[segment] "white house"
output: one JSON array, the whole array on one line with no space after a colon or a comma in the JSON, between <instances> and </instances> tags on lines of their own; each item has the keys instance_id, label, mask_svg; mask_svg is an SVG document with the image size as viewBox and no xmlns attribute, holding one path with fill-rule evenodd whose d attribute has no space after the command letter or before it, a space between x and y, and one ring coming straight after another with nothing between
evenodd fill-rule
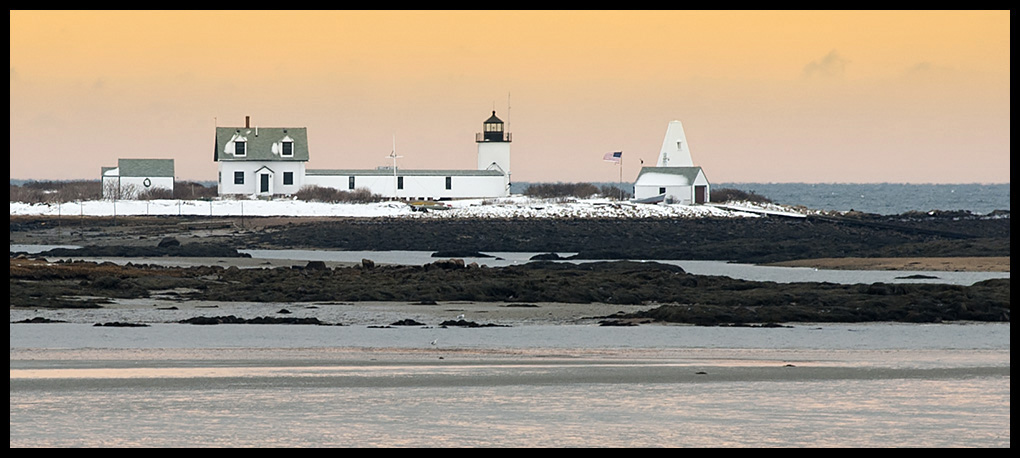
<instances>
[{"instance_id":1,"label":"white house","mask_svg":"<svg viewBox=\"0 0 1020 458\"><path fill-rule=\"evenodd\" d=\"M634 184L634 200L661 200L668 203L693 204L702 204L710 201L710 184L701 167L694 164L681 122L672 120L668 126L661 150L655 167L642 167Z\"/></svg>"},{"instance_id":2,"label":"white house","mask_svg":"<svg viewBox=\"0 0 1020 458\"><path fill-rule=\"evenodd\" d=\"M172 195L174 188L174 159L118 159L118 167L101 167L101 174L102 191L104 199L135 199L140 193L158 189L167 189Z\"/></svg>"},{"instance_id":3,"label":"white house","mask_svg":"<svg viewBox=\"0 0 1020 458\"><path fill-rule=\"evenodd\" d=\"M244 127L217 127L215 160L219 163L219 195L242 194L258 196L292 195L305 186L316 186L350 191L361 189L389 198L412 200L443 200L450 199L503 197L509 195L510 181L510 134L504 132L503 123L494 113L483 124L483 132L476 135L478 154L478 168L474 170L419 170L385 166L374 169L306 169L305 164L309 159L306 128L252 128L247 116Z\"/></svg>"},{"instance_id":4,"label":"white house","mask_svg":"<svg viewBox=\"0 0 1020 458\"><path fill-rule=\"evenodd\" d=\"M218 163L218 195L239 194L257 196L290 195L300 190L305 173L305 163L309 158L306 128L300 127L268 128L250 127L250 118L246 116L244 127L216 127L214 161Z\"/></svg>"}]
</instances>

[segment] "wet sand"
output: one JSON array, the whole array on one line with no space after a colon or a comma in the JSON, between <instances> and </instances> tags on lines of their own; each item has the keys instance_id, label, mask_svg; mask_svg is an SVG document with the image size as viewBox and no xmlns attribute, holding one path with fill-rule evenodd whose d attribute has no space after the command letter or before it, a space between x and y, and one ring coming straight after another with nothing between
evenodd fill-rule
<instances>
[{"instance_id":1,"label":"wet sand","mask_svg":"<svg viewBox=\"0 0 1020 458\"><path fill-rule=\"evenodd\" d=\"M788 261L764 264L769 266L790 267L808 267L822 269L845 270L894 270L929 271L986 272L1010 272L1010 257L909 257L905 258L825 258Z\"/></svg>"}]
</instances>

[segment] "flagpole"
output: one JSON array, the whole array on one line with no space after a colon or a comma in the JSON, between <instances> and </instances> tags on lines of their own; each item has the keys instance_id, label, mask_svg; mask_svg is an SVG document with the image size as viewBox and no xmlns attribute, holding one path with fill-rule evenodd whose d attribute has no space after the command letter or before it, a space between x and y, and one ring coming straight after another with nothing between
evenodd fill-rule
<instances>
[{"instance_id":1,"label":"flagpole","mask_svg":"<svg viewBox=\"0 0 1020 458\"><path fill-rule=\"evenodd\" d=\"M623 188L622 187L622 166L623 162L622 155L622 150L621 152L619 166L619 171L620 175L619 182L620 200L622 201Z\"/></svg>"}]
</instances>

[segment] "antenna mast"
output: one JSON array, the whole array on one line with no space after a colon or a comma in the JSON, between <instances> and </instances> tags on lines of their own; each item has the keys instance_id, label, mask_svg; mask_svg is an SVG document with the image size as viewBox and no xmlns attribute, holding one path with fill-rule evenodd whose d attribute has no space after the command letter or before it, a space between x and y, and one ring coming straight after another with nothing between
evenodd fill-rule
<instances>
[{"instance_id":1,"label":"antenna mast","mask_svg":"<svg viewBox=\"0 0 1020 458\"><path fill-rule=\"evenodd\" d=\"M398 199L397 191L398 189L397 166L396 159L403 156L397 156L395 152L395 133L393 136L393 148L390 155L386 157L393 159L392 160L393 164L394 190L394 200Z\"/></svg>"},{"instance_id":2,"label":"antenna mast","mask_svg":"<svg viewBox=\"0 0 1020 458\"><path fill-rule=\"evenodd\" d=\"M507 132L511 132L510 125L510 93L508 90L507 105L507 123L506 130Z\"/></svg>"}]
</instances>

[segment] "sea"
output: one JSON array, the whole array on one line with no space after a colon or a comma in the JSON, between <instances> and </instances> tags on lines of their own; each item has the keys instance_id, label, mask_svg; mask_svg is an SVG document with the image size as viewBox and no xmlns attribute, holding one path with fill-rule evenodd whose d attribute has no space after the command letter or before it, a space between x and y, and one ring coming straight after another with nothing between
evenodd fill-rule
<instances>
[{"instance_id":1,"label":"sea","mask_svg":"<svg viewBox=\"0 0 1020 458\"><path fill-rule=\"evenodd\" d=\"M784 183L722 182L712 184L712 189L734 189L763 196L778 204L806 207L813 210L838 211L856 211L885 215L896 215L908 212L951 211L968 211L977 215L986 215L996 210L1010 210L1010 183L923 184L903 183ZM510 190L514 193L523 193L531 183L515 183ZM630 193L631 184L607 183L594 183L598 186L611 186L622 187Z\"/></svg>"},{"instance_id":2,"label":"sea","mask_svg":"<svg viewBox=\"0 0 1020 458\"><path fill-rule=\"evenodd\" d=\"M445 328L431 321L420 326L385 326L406 315L396 303L387 314L355 304L294 308L292 304L218 304L215 315L264 316L288 307L344 326L272 325L184 325L174 321L195 311L113 307L89 310L10 310L10 448L141 448L474 448L478 447L655 448L1010 448L1010 323L795 323L785 327L705 327L682 325L599 326L596 319L556 322L520 320L482 328ZM769 197L776 202L818 209L894 214L910 211L963 210L982 215L1009 208L1009 185L719 184ZM811 278L806 270L767 270L709 262L691 264L676 260L690 272L779 282L794 278L837 283L897 281L877 273L829 272ZM905 281L969 284L981 280L958 273L926 272L935 279ZM255 252L259 256L309 259L339 254ZM418 263L427 253L393 252L393 263ZM62 322L42 324L15 323L38 315ZM145 323L145 327L95 326L107 322ZM500 259L526 263L526 258L503 252ZM448 303L443 309L467 308L465 304Z\"/></svg>"}]
</instances>

